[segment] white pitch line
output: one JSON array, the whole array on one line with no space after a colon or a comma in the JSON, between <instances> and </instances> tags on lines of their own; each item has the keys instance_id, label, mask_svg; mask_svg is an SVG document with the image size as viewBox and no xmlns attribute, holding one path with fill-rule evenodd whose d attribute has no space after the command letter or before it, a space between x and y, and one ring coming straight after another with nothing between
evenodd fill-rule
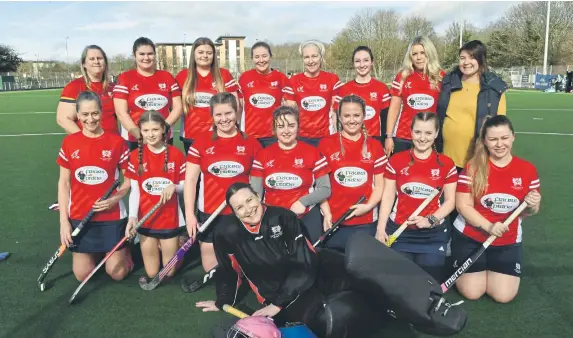
<instances>
[{"instance_id":1,"label":"white pitch line","mask_svg":"<svg viewBox=\"0 0 573 338\"><path fill-rule=\"evenodd\" d=\"M508 109L508 111L573 111L573 108L553 108L549 109L543 108L515 108L511 109Z\"/></svg>"},{"instance_id":2,"label":"white pitch line","mask_svg":"<svg viewBox=\"0 0 573 338\"><path fill-rule=\"evenodd\" d=\"M515 132L518 134L523 134L540 135L548 135L565 136L573 136L573 134L563 133L550 133L532 132Z\"/></svg>"},{"instance_id":3,"label":"white pitch line","mask_svg":"<svg viewBox=\"0 0 573 338\"><path fill-rule=\"evenodd\" d=\"M21 115L38 114L54 114L57 112L20 112L16 113L16 112L14 113L0 113L0 115Z\"/></svg>"},{"instance_id":4,"label":"white pitch line","mask_svg":"<svg viewBox=\"0 0 573 338\"><path fill-rule=\"evenodd\" d=\"M4 135L0 134L0 137L12 137L31 136L46 136L63 135L67 135L67 133L31 133L29 134L6 134ZM174 132L179 132L179 130L174 130Z\"/></svg>"}]
</instances>

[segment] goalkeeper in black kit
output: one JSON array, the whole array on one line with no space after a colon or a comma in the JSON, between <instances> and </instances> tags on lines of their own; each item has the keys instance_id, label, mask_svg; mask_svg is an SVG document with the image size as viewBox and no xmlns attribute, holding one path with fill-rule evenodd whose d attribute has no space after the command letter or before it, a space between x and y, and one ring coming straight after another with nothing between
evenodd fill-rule
<instances>
[{"instance_id":1,"label":"goalkeeper in black kit","mask_svg":"<svg viewBox=\"0 0 573 338\"><path fill-rule=\"evenodd\" d=\"M262 204L260 199L247 183L235 183L229 187L226 196L227 204L231 207L236 218L224 227L216 228L214 236L214 248L219 265L216 274L216 301L200 301L196 305L206 311L217 311L227 304L233 306L243 298L250 289L254 292L262 307L252 315L272 317L277 327L290 322L304 322L318 337L326 337L327 322L336 318L337 326L345 322L349 323L345 330L359 328L359 332L372 329L371 317L374 312L363 295L350 290L350 282L344 267L344 258L341 254L325 250L318 254L302 232L300 223L295 213L287 209ZM352 307L354 311L349 315L347 311L339 318L337 308L347 308Z\"/></svg>"}]
</instances>

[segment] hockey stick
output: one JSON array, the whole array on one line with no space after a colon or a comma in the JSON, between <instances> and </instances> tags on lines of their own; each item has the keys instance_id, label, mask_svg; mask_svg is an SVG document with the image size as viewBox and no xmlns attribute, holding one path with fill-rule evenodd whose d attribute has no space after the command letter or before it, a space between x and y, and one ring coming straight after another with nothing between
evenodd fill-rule
<instances>
[{"instance_id":1,"label":"hockey stick","mask_svg":"<svg viewBox=\"0 0 573 338\"><path fill-rule=\"evenodd\" d=\"M37 283L40 291L45 291L45 285L44 280L51 268L55 263L65 252L67 248L66 244L62 244L55 253L49 260L42 270L42 272L38 278ZM95 213L93 206L89 212L82 220L71 234L72 238L72 246L74 237L78 235L79 233L89 221ZM108 199L113 192L120 184L119 180L116 180L100 199L102 201Z\"/></svg>"},{"instance_id":2,"label":"hockey stick","mask_svg":"<svg viewBox=\"0 0 573 338\"><path fill-rule=\"evenodd\" d=\"M432 192L420 205L411 215L410 218L418 216L433 199L440 193L441 189L442 188L438 187L432 191ZM387 246L390 247L392 245L408 226L408 220L406 220L394 233L390 235L387 242Z\"/></svg>"},{"instance_id":3,"label":"hockey stick","mask_svg":"<svg viewBox=\"0 0 573 338\"><path fill-rule=\"evenodd\" d=\"M313 247L317 247L324 243L331 236L338 230L341 223L352 213L353 209L349 209L332 225L330 229L320 236L318 240L314 243ZM216 272L217 266L214 267L204 275L202 279L197 280L190 284L186 286L182 287L184 292L194 292L205 286L208 281L213 278L214 273ZM354 204L359 204L363 202L366 198L363 196Z\"/></svg>"},{"instance_id":4,"label":"hockey stick","mask_svg":"<svg viewBox=\"0 0 573 338\"><path fill-rule=\"evenodd\" d=\"M458 268L452 276L448 278L445 282L441 284L441 288L444 293L450 289L463 273L467 271L472 264L477 260L497 237L493 235L491 235L467 260ZM524 210L527 206L527 202L523 202L503 223L506 227L513 222L515 218L519 216Z\"/></svg>"},{"instance_id":5,"label":"hockey stick","mask_svg":"<svg viewBox=\"0 0 573 338\"><path fill-rule=\"evenodd\" d=\"M148 291L155 289L161 282L164 278L170 271L178 262L183 260L185 253L191 248L195 241L194 237L190 237L182 246L163 268L154 278L149 281L144 275L139 280L139 284L142 289ZM197 230L202 233L226 206L226 202L224 200L219 206L211 215Z\"/></svg>"},{"instance_id":6,"label":"hockey stick","mask_svg":"<svg viewBox=\"0 0 573 338\"><path fill-rule=\"evenodd\" d=\"M130 237L124 236L116 245L101 261L90 273L82 282L75 291L69 300L69 304L72 304L75 298L81 289L87 282L98 270L124 243L132 238L130 235ZM134 226L134 230L137 230L146 221L153 215L155 211L159 209L163 203L159 202Z\"/></svg>"}]
</instances>

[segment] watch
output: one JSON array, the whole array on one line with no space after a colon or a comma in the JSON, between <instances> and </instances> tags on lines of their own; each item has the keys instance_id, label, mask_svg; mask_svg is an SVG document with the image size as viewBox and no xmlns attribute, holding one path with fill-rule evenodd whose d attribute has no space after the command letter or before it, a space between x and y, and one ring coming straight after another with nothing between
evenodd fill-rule
<instances>
[{"instance_id":1,"label":"watch","mask_svg":"<svg viewBox=\"0 0 573 338\"><path fill-rule=\"evenodd\" d=\"M392 134L385 133L384 136L386 138L392 138L393 137Z\"/></svg>"},{"instance_id":2,"label":"watch","mask_svg":"<svg viewBox=\"0 0 573 338\"><path fill-rule=\"evenodd\" d=\"M438 224L439 220L436 216L432 215L428 215L430 216L426 216L430 224L430 229L434 228L437 224Z\"/></svg>"}]
</instances>

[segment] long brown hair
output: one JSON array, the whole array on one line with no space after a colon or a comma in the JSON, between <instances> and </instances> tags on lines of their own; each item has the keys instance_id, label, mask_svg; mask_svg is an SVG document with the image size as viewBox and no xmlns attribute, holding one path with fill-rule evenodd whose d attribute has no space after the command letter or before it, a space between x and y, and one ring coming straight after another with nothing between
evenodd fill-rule
<instances>
[{"instance_id":1,"label":"long brown hair","mask_svg":"<svg viewBox=\"0 0 573 338\"><path fill-rule=\"evenodd\" d=\"M479 198L485 193L489 171L489 159L490 153L485 144L485 140L488 130L493 127L506 126L510 129L513 135L515 134L513 126L508 117L504 115L497 115L490 117L486 117L480 130L479 137L476 142L474 154L469 161L469 175L472 179L471 192L473 198Z\"/></svg>"},{"instance_id":2,"label":"long brown hair","mask_svg":"<svg viewBox=\"0 0 573 338\"><path fill-rule=\"evenodd\" d=\"M415 123L418 121L433 121L436 133L440 132L439 131L439 122L438 118L436 114L432 112L418 112L414 117L411 124L411 131L413 131ZM436 148L435 139L431 146L436 153L437 157L437 162L440 167L444 165L439 158L439 153ZM412 144L410 151L410 161L407 166L412 166L415 161L413 154L414 145Z\"/></svg>"},{"instance_id":3,"label":"long brown hair","mask_svg":"<svg viewBox=\"0 0 573 338\"><path fill-rule=\"evenodd\" d=\"M89 50L98 50L102 54L105 64L105 68L100 80L102 84L103 91L106 92L110 83L109 74L109 68L108 59L106 54L100 46L94 45L87 45L83 50L81 56L81 73L87 88L92 91L91 85L92 81L87 73L85 69L84 64L87 58L87 54Z\"/></svg>"},{"instance_id":4,"label":"long brown hair","mask_svg":"<svg viewBox=\"0 0 573 338\"><path fill-rule=\"evenodd\" d=\"M198 81L197 66L195 59L195 52L198 47L204 45L209 45L213 51L213 59L210 70L212 78L215 82L215 86L218 92L220 93L225 91L225 87L223 81L216 53L217 51L213 42L211 39L204 37L199 37L193 44L188 69L188 74L182 89L182 96L184 112L186 115L189 111L189 107L193 107L195 104L195 95Z\"/></svg>"},{"instance_id":5,"label":"long brown hair","mask_svg":"<svg viewBox=\"0 0 573 338\"><path fill-rule=\"evenodd\" d=\"M141 116L138 123L138 127L141 129L142 124L148 122L154 122L158 123L163 127L164 131L163 136L163 140L165 147L165 157L163 171L167 173L167 168L169 153L169 147L166 141L167 139L167 134L168 130L166 122L162 115L158 111L154 110L150 110L144 112ZM138 140L138 175L141 176L144 170L143 165L143 135Z\"/></svg>"},{"instance_id":6,"label":"long brown hair","mask_svg":"<svg viewBox=\"0 0 573 338\"><path fill-rule=\"evenodd\" d=\"M345 152L342 141L342 134L343 128L341 120L341 113L343 105L349 103L356 103L360 105L363 115L365 118L366 105L364 100L360 97L356 95L349 95L342 98L339 103L339 107L337 113L337 129L339 136L339 141L341 154L344 156ZM366 157L368 151L367 148L367 138L368 136L366 127L363 120L362 127L362 131L364 139L363 143L362 152L362 156Z\"/></svg>"},{"instance_id":7,"label":"long brown hair","mask_svg":"<svg viewBox=\"0 0 573 338\"><path fill-rule=\"evenodd\" d=\"M230 105L233 110L237 113L238 108L237 101L235 97L232 93L226 92L221 92L211 97L210 103L210 107L211 117L214 113L214 107L217 105L226 104ZM213 119L213 127L212 140L214 140L218 137L217 132L217 127ZM245 140L247 136L240 128L238 121L236 121L235 126L237 130Z\"/></svg>"}]
</instances>

